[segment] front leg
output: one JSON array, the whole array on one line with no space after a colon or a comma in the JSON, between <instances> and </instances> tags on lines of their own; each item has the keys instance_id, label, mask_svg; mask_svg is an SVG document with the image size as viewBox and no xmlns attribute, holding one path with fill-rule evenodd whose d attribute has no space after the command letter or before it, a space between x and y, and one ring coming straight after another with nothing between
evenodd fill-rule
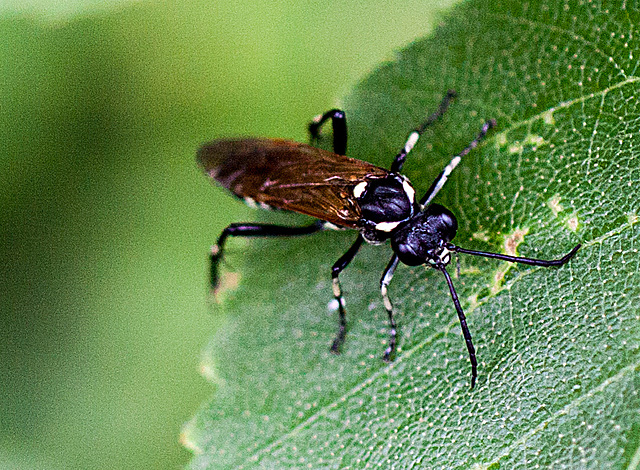
<instances>
[{"instance_id":1,"label":"front leg","mask_svg":"<svg viewBox=\"0 0 640 470\"><path fill-rule=\"evenodd\" d=\"M383 360L386 362L390 362L396 349L397 335L397 329L393 314L393 307L388 295L388 286L393 276L399 261L399 257L394 253L388 264L384 271L380 282L381 288L381 294L383 298L383 302L388 315L390 328L389 344L384 353Z\"/></svg>"}]
</instances>

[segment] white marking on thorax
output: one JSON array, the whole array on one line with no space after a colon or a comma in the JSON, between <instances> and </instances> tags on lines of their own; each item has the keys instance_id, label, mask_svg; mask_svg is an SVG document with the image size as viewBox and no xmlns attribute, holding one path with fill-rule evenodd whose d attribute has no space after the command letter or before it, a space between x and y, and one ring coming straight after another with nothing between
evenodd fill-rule
<instances>
[{"instance_id":1,"label":"white marking on thorax","mask_svg":"<svg viewBox=\"0 0 640 470\"><path fill-rule=\"evenodd\" d=\"M392 222L381 222L375 225L375 229L381 231L386 232L390 232L396 228L401 222L402 221L396 221Z\"/></svg>"},{"instance_id":2,"label":"white marking on thorax","mask_svg":"<svg viewBox=\"0 0 640 470\"><path fill-rule=\"evenodd\" d=\"M367 182L360 182L354 187L353 192L355 198L358 199L365 191L368 184Z\"/></svg>"},{"instance_id":3,"label":"white marking on thorax","mask_svg":"<svg viewBox=\"0 0 640 470\"><path fill-rule=\"evenodd\" d=\"M415 200L415 190L410 183L407 178L403 179L403 188L411 204L413 204Z\"/></svg>"}]
</instances>

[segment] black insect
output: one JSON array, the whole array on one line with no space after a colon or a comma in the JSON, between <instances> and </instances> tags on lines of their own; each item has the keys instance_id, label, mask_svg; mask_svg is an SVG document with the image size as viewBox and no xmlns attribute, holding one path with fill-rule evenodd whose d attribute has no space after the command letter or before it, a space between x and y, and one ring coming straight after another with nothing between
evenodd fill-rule
<instances>
[{"instance_id":1,"label":"black insect","mask_svg":"<svg viewBox=\"0 0 640 470\"><path fill-rule=\"evenodd\" d=\"M338 353L344 341L346 330L345 305L338 276L353 259L363 242L378 244L390 240L393 254L381 278L381 293L390 323L390 341L384 353L384 361L390 361L395 353L397 330L387 289L399 261L410 266L428 264L444 275L457 312L472 366L471 388L476 384L477 364L475 351L465 317L451 279L445 267L451 261L451 253L462 253L537 266L559 266L568 262L580 248L579 244L562 258L555 260L540 260L465 249L451 243L457 231L457 219L448 209L432 202L462 158L475 148L496 121L490 120L484 124L478 136L445 167L422 198L417 200L413 186L400 172L407 156L423 132L446 111L456 92L450 91L441 102L438 110L410 134L404 146L396 156L389 170L345 156L347 144L347 131L345 113L335 109L315 118L309 126L312 142L318 139L321 126L330 118L333 128L333 153L305 144L273 139L247 138L235 140L217 140L202 146L198 153L199 164L208 175L251 206L284 209L308 215L320 219L310 225L294 227L264 224L232 224L225 228L211 252L211 284L214 289L218 287L219 277L218 270L228 236L255 237L268 237L308 235L329 228L357 229L360 233L352 245L332 267L333 293L338 305L339 330L330 350Z\"/></svg>"}]
</instances>

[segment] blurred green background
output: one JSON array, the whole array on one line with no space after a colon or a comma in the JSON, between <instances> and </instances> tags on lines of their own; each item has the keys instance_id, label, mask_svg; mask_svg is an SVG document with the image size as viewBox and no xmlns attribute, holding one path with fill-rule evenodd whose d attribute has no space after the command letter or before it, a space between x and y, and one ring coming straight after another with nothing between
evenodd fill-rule
<instances>
[{"instance_id":1,"label":"blurred green background","mask_svg":"<svg viewBox=\"0 0 640 470\"><path fill-rule=\"evenodd\" d=\"M255 218L256 214L211 185L196 166L193 155L199 143L217 136L252 134L306 140L305 125L312 116L335 105L357 80L414 38L428 34L453 0L412 0L396 4L380 0L303 2L289 1L255 2L232 0L116 3L21 1L5 1L0 7L0 228L1 233L0 426L0 468L178 468L191 458L178 441L181 428L213 391L197 371L201 349L224 318L211 313L207 303L207 251L221 229L230 222Z\"/></svg>"}]
</instances>

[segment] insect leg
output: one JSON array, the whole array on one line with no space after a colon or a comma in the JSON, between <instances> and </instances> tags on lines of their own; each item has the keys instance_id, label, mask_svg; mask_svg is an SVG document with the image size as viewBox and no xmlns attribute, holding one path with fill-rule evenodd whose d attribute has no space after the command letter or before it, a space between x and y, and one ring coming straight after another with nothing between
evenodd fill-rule
<instances>
[{"instance_id":1,"label":"insect leg","mask_svg":"<svg viewBox=\"0 0 640 470\"><path fill-rule=\"evenodd\" d=\"M550 260L546 260L529 258L506 255L495 253L464 249L449 243L446 248L453 252L461 253L513 262L535 266L551 267L552 266L560 266L566 264L570 259L574 257L576 253L581 246L580 243L576 246L568 253L560 259Z\"/></svg>"},{"instance_id":2,"label":"insect leg","mask_svg":"<svg viewBox=\"0 0 640 470\"><path fill-rule=\"evenodd\" d=\"M461 160L461 158L465 156L480 143L490 129L496 125L496 121L492 119L484 123L479 134L467 147L454 157L433 182L431 186L420 201L420 205L427 206L432 201L446 182L449 176Z\"/></svg>"},{"instance_id":3,"label":"insect leg","mask_svg":"<svg viewBox=\"0 0 640 470\"><path fill-rule=\"evenodd\" d=\"M305 226L295 227L266 224L232 224L225 228L219 237L216 244L211 248L210 261L210 283L212 290L216 290L219 286L219 265L223 256L225 243L228 237L271 237L308 235L324 229L324 223L321 221L317 221L312 224Z\"/></svg>"},{"instance_id":4,"label":"insect leg","mask_svg":"<svg viewBox=\"0 0 640 470\"><path fill-rule=\"evenodd\" d=\"M345 113L341 110L337 109L333 109L321 115L316 116L309 125L308 128L312 143L315 143L319 137L321 126L330 118L332 122L333 134L333 152L340 155L346 155L347 141L347 129Z\"/></svg>"},{"instance_id":5,"label":"insect leg","mask_svg":"<svg viewBox=\"0 0 640 470\"><path fill-rule=\"evenodd\" d=\"M411 132L404 146L396 156L391 166L390 171L396 173L401 171L407 155L415 145L424 131L439 118L445 113L452 99L456 97L456 92L452 90L449 90L441 102L437 110L429 116L425 122Z\"/></svg>"},{"instance_id":6,"label":"insect leg","mask_svg":"<svg viewBox=\"0 0 640 470\"><path fill-rule=\"evenodd\" d=\"M472 338L466 322L466 318L462 309L456 292L451 279L443 264L440 264L435 267L440 270L444 275L449 288L452 299L457 312L463 335L467 347L472 368L471 388L474 388L477 377L477 360L474 346L472 342Z\"/></svg>"},{"instance_id":7,"label":"insect leg","mask_svg":"<svg viewBox=\"0 0 640 470\"><path fill-rule=\"evenodd\" d=\"M388 295L387 288L393 276L399 260L398 256L394 253L383 273L380 283L384 306L387 311L390 325L390 331L389 344L384 353L383 360L389 362L396 348L397 333L397 329L393 315L393 307Z\"/></svg>"},{"instance_id":8,"label":"insect leg","mask_svg":"<svg viewBox=\"0 0 640 470\"><path fill-rule=\"evenodd\" d=\"M341 346L344 342L346 333L346 325L345 302L341 290L339 279L339 274L345 269L355 256L364 241L363 237L359 233L358 237L346 253L341 256L332 267L332 285L334 297L338 304L339 316L339 327L338 332L331 346L331 351L338 354Z\"/></svg>"}]
</instances>

